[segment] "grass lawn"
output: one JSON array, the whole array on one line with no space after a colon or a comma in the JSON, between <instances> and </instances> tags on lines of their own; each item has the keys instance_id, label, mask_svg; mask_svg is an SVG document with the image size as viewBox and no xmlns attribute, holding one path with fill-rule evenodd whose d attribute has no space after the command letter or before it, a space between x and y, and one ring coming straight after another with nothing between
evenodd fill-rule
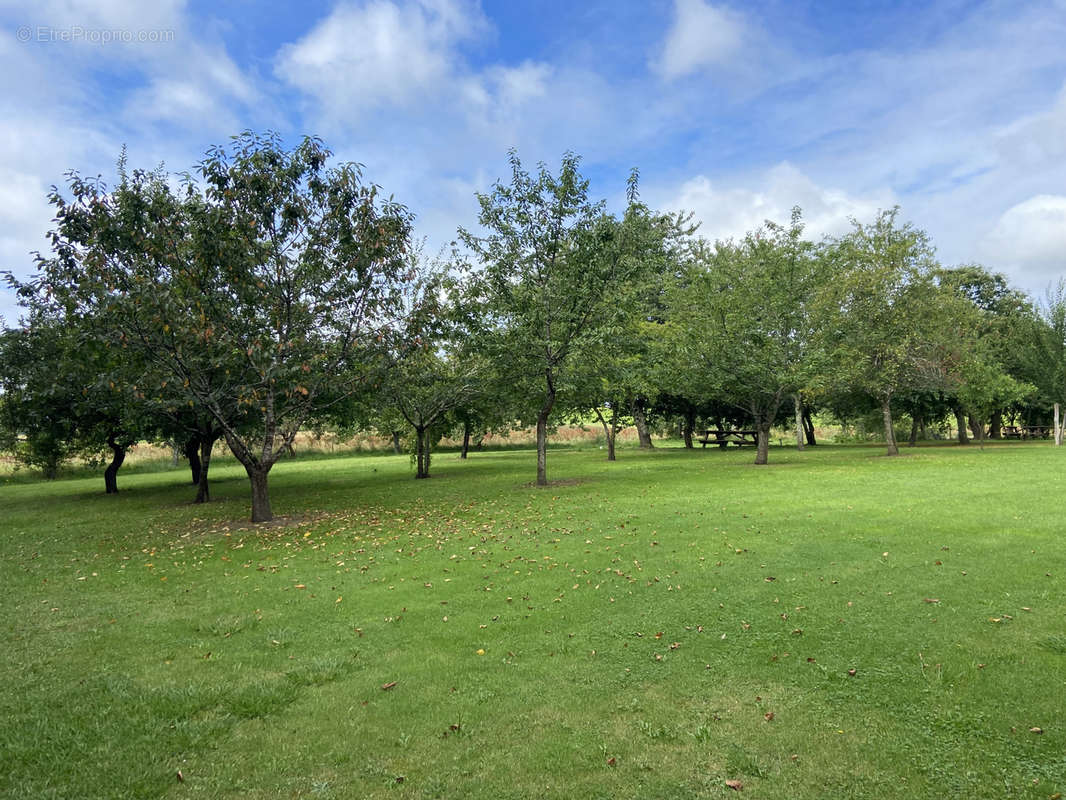
<instances>
[{"instance_id":1,"label":"grass lawn","mask_svg":"<svg viewBox=\"0 0 1066 800\"><path fill-rule=\"evenodd\" d=\"M249 526L247 480L236 465L212 465L214 503L196 508L182 470L120 475L120 495L107 497L100 478L0 485L0 675L0 795L6 797L633 798L1051 798L1066 790L1066 501L1062 490L1066 452L1040 442L989 446L922 448L888 460L879 448L821 446L803 453L772 448L770 467L754 468L748 451L623 450L613 465L597 450L549 452L550 489L535 489L533 452L441 454L429 481L414 481L407 457L355 457L281 463L271 474L273 508L289 525Z\"/></svg>"}]
</instances>

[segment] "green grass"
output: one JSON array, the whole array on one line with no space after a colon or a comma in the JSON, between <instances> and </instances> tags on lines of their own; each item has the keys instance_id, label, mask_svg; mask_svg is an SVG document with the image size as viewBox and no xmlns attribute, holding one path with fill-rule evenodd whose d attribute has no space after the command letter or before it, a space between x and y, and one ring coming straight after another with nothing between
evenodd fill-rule
<instances>
[{"instance_id":1,"label":"green grass","mask_svg":"<svg viewBox=\"0 0 1066 800\"><path fill-rule=\"evenodd\" d=\"M889 460L877 448L821 446L803 453L774 448L769 468L754 468L750 451L625 450L613 465L591 450L550 453L550 489L534 489L531 451L438 456L431 481L413 481L407 457L357 457L281 463L270 476L274 511L290 524L254 528L247 523L247 479L230 463L214 467L213 504L193 507L185 471L120 476L120 495L105 497L99 477L0 487L0 577L3 581L0 663L0 795L7 797L425 798L734 797L726 781L742 781L741 797L1047 798L1066 790L1066 567L1061 482L1066 452L1039 444L922 448Z\"/></svg>"}]
</instances>

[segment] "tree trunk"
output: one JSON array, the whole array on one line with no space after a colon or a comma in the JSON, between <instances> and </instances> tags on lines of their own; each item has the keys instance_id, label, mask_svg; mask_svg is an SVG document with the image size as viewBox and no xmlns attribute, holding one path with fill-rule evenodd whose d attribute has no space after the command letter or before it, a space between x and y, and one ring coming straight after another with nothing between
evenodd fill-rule
<instances>
[{"instance_id":1,"label":"tree trunk","mask_svg":"<svg viewBox=\"0 0 1066 800\"><path fill-rule=\"evenodd\" d=\"M112 460L106 469L104 474L105 482L105 492L108 494L113 494L118 492L117 483L117 473L119 469L124 461L126 454L126 446L118 444L113 436L108 436L108 445L113 454Z\"/></svg>"},{"instance_id":2,"label":"tree trunk","mask_svg":"<svg viewBox=\"0 0 1066 800\"><path fill-rule=\"evenodd\" d=\"M395 455L402 453L401 442L401 435L399 431L392 431L392 444Z\"/></svg>"},{"instance_id":3,"label":"tree trunk","mask_svg":"<svg viewBox=\"0 0 1066 800\"><path fill-rule=\"evenodd\" d=\"M794 396L795 422L795 432L796 436L797 450L802 451L805 449L805 433L803 423L803 409L800 395L797 392Z\"/></svg>"},{"instance_id":4,"label":"tree trunk","mask_svg":"<svg viewBox=\"0 0 1066 800\"><path fill-rule=\"evenodd\" d=\"M696 413L694 407L689 407L686 411L683 424L683 435L685 448L690 449L694 449L693 437Z\"/></svg>"},{"instance_id":5,"label":"tree trunk","mask_svg":"<svg viewBox=\"0 0 1066 800\"><path fill-rule=\"evenodd\" d=\"M470 426L469 422L464 422L463 431L463 440L460 458L463 459L467 459L468 455L471 436Z\"/></svg>"},{"instance_id":6,"label":"tree trunk","mask_svg":"<svg viewBox=\"0 0 1066 800\"><path fill-rule=\"evenodd\" d=\"M1063 439L1063 429L1060 423L1060 403L1054 403L1054 440L1056 446L1061 446Z\"/></svg>"},{"instance_id":7,"label":"tree trunk","mask_svg":"<svg viewBox=\"0 0 1066 800\"><path fill-rule=\"evenodd\" d=\"M252 523L271 521L273 518L268 490L268 482L269 466L265 469L257 466L250 467L245 465L246 471L250 479L252 492Z\"/></svg>"},{"instance_id":8,"label":"tree trunk","mask_svg":"<svg viewBox=\"0 0 1066 800\"><path fill-rule=\"evenodd\" d=\"M537 423L537 478L536 482L538 486L544 486L548 484L546 473L547 422L556 398L556 391L551 370L546 370L547 391L544 404L538 416Z\"/></svg>"},{"instance_id":9,"label":"tree trunk","mask_svg":"<svg viewBox=\"0 0 1066 800\"><path fill-rule=\"evenodd\" d=\"M954 413L956 419L957 431L957 440L960 445L969 445L969 439L966 432L966 422L964 413L961 406L955 406Z\"/></svg>"},{"instance_id":10,"label":"tree trunk","mask_svg":"<svg viewBox=\"0 0 1066 800\"><path fill-rule=\"evenodd\" d=\"M971 413L968 416L968 421L973 438L979 442L983 442L984 436L984 428L983 421L979 420L975 414Z\"/></svg>"},{"instance_id":11,"label":"tree trunk","mask_svg":"<svg viewBox=\"0 0 1066 800\"><path fill-rule=\"evenodd\" d=\"M218 437L210 434L200 438L200 446L199 473L197 477L197 493L194 502L198 504L208 502L210 498L209 492L208 477L209 467L214 443Z\"/></svg>"},{"instance_id":12,"label":"tree trunk","mask_svg":"<svg viewBox=\"0 0 1066 800\"><path fill-rule=\"evenodd\" d=\"M920 424L918 416L912 416L912 423L908 444L911 448L916 446Z\"/></svg>"},{"instance_id":13,"label":"tree trunk","mask_svg":"<svg viewBox=\"0 0 1066 800\"><path fill-rule=\"evenodd\" d=\"M615 448L615 423L617 419L617 411L614 412L611 423L609 424L599 408L595 408L596 414L604 431L607 450L607 461L616 461Z\"/></svg>"},{"instance_id":14,"label":"tree trunk","mask_svg":"<svg viewBox=\"0 0 1066 800\"><path fill-rule=\"evenodd\" d=\"M887 395L882 398L882 412L884 424L887 452L886 454L890 456L897 456L899 453L894 431L891 409L891 396Z\"/></svg>"},{"instance_id":15,"label":"tree trunk","mask_svg":"<svg viewBox=\"0 0 1066 800\"><path fill-rule=\"evenodd\" d=\"M415 427L416 437L416 479L424 479L429 477L429 450L427 427Z\"/></svg>"},{"instance_id":16,"label":"tree trunk","mask_svg":"<svg viewBox=\"0 0 1066 800\"><path fill-rule=\"evenodd\" d=\"M989 427L989 438L998 440L1002 438L1002 427L1003 417L1002 410L997 409L991 415Z\"/></svg>"},{"instance_id":17,"label":"tree trunk","mask_svg":"<svg viewBox=\"0 0 1066 800\"><path fill-rule=\"evenodd\" d=\"M198 450L201 444L199 436L194 436L185 443L183 450L184 454L188 460L191 472L192 484L195 485L199 484L202 465L198 454Z\"/></svg>"},{"instance_id":18,"label":"tree trunk","mask_svg":"<svg viewBox=\"0 0 1066 800\"><path fill-rule=\"evenodd\" d=\"M768 446L772 422L772 418L767 420L756 418L757 440L757 448L755 462L756 465L766 465L768 462Z\"/></svg>"},{"instance_id":19,"label":"tree trunk","mask_svg":"<svg viewBox=\"0 0 1066 800\"><path fill-rule=\"evenodd\" d=\"M804 405L803 412L803 422L807 446L817 446L812 418L809 409Z\"/></svg>"},{"instance_id":20,"label":"tree trunk","mask_svg":"<svg viewBox=\"0 0 1066 800\"><path fill-rule=\"evenodd\" d=\"M645 402L643 398L638 397L633 400L631 407L635 425L637 430L640 448L645 449L649 449L654 447L648 428L645 413Z\"/></svg>"}]
</instances>

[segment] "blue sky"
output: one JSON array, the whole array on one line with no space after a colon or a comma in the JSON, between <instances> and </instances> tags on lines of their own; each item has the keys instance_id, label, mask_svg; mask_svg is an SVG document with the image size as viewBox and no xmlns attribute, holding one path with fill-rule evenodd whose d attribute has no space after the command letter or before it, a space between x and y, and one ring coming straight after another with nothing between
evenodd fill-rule
<instances>
[{"instance_id":1,"label":"blue sky","mask_svg":"<svg viewBox=\"0 0 1066 800\"><path fill-rule=\"evenodd\" d=\"M791 206L802 205L812 237L844 233L851 217L867 221L880 209L900 204L904 217L929 232L944 263L978 262L1007 274L1016 285L1039 296L1066 268L1066 0L901 2L709 2L702 0L496 2L464 0L325 0L293 4L104 0L0 1L0 268L29 275L33 250L44 249L51 216L45 197L68 169L110 177L124 143L132 166L190 169L206 148L245 128L321 136L340 158L365 163L367 176L414 210L432 251L476 220L475 194L507 174L506 149L516 147L524 162L556 164L566 149L580 154L594 194L618 205L630 167L640 167L643 198L655 207L694 211L709 239L741 235L767 218L786 222ZM0 313L13 323L19 315L7 290L0 294Z\"/></svg>"}]
</instances>

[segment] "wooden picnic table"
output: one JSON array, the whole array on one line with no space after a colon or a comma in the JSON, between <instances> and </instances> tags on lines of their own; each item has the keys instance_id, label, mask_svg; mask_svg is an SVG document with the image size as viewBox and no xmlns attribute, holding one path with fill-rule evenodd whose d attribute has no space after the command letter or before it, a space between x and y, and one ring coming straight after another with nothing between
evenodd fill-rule
<instances>
[{"instance_id":1,"label":"wooden picnic table","mask_svg":"<svg viewBox=\"0 0 1066 800\"><path fill-rule=\"evenodd\" d=\"M709 429L697 431L699 436L697 440L704 449L709 444L717 444L721 449L730 444L738 446L757 445L757 430L739 430Z\"/></svg>"},{"instance_id":2,"label":"wooden picnic table","mask_svg":"<svg viewBox=\"0 0 1066 800\"><path fill-rule=\"evenodd\" d=\"M1049 438L1051 431L1051 426L1015 426L1012 425L1003 427L1001 433L1004 438L1014 439Z\"/></svg>"}]
</instances>

